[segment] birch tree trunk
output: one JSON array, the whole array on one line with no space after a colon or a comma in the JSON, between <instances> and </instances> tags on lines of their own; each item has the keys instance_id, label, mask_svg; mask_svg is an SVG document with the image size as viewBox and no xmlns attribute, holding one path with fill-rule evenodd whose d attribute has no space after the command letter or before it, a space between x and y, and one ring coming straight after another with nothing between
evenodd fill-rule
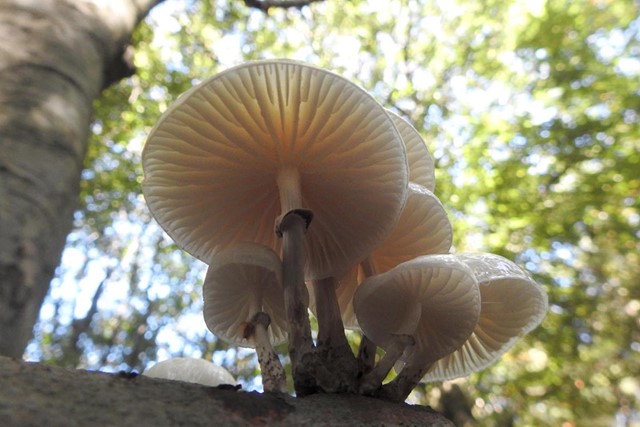
<instances>
[{"instance_id":1,"label":"birch tree trunk","mask_svg":"<svg viewBox=\"0 0 640 427\"><path fill-rule=\"evenodd\" d=\"M29 339L41 305L60 260L66 237L72 226L72 217L77 201L81 171L87 144L93 101L110 84L133 73L132 54L129 42L133 30L150 9L163 0L0 0L0 354L20 358Z\"/></svg>"}]
</instances>

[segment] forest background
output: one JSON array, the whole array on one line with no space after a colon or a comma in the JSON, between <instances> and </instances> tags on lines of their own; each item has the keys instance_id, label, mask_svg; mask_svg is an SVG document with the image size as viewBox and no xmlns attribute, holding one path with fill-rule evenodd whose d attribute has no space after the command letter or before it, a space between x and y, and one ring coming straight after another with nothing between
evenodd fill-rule
<instances>
[{"instance_id":1,"label":"forest background","mask_svg":"<svg viewBox=\"0 0 640 427\"><path fill-rule=\"evenodd\" d=\"M149 129L178 95L206 77L235 64L252 59L283 57L303 60L335 71L365 87L382 103L414 123L436 160L436 194L446 207L454 227L455 251L491 251L515 260L543 284L549 294L550 310L544 323L491 368L457 382L482 426L640 426L640 322L640 24L638 3L631 0L441 1L437 0L319 1L301 8L272 8L266 13L237 0L165 1L155 8L134 34L136 74L105 91L95 103L89 146L82 177L80 206L74 215L74 226L24 358L72 368L140 371L166 358L181 356L202 357L227 367L249 389L261 390L255 354L250 350L236 349L213 337L203 323L201 286L206 266L178 249L150 217L141 193L140 152ZM451 384L419 386L409 401L436 406Z\"/></svg>"}]
</instances>

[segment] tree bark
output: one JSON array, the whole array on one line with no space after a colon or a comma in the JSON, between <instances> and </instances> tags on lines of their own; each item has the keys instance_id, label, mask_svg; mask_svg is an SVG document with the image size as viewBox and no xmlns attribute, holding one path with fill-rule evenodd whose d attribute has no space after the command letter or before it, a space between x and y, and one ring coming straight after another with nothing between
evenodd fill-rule
<instances>
[{"instance_id":1,"label":"tree bark","mask_svg":"<svg viewBox=\"0 0 640 427\"><path fill-rule=\"evenodd\" d=\"M294 398L287 395L237 391L230 387L208 387L194 384L122 374L109 374L61 368L22 362L0 356L0 426L75 426L98 425L137 426L143 425L164 426L237 426L258 425L281 426L319 425L342 426L399 425L453 427L451 422L428 407L392 403L367 397L344 394L317 394L302 398Z\"/></svg>"},{"instance_id":2,"label":"tree bark","mask_svg":"<svg viewBox=\"0 0 640 427\"><path fill-rule=\"evenodd\" d=\"M86 148L93 101L106 86L134 73L129 42L132 31L149 10L163 0L112 0L108 2L93 2L89 0L0 0L0 354L16 357L21 356L29 339L41 305L60 259L67 235L71 230L73 213L77 205L80 177Z\"/></svg>"}]
</instances>

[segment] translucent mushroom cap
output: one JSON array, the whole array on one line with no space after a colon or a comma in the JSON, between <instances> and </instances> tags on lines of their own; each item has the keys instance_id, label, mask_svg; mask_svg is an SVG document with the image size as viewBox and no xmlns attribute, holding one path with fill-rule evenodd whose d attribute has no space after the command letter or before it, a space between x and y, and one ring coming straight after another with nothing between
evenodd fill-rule
<instances>
[{"instance_id":1,"label":"translucent mushroom cap","mask_svg":"<svg viewBox=\"0 0 640 427\"><path fill-rule=\"evenodd\" d=\"M409 180L426 188L431 191L434 191L435 185L435 173L434 160L428 149L422 137L419 133L412 125L392 111L387 111L400 134L403 140L406 150L410 173Z\"/></svg>"},{"instance_id":2,"label":"translucent mushroom cap","mask_svg":"<svg viewBox=\"0 0 640 427\"><path fill-rule=\"evenodd\" d=\"M196 257L206 262L220 249L241 241L254 241L278 250L279 242L273 231L274 223L284 205L297 204L314 212L314 218L305 238L305 270L307 278L318 279L343 274L350 265L370 251L393 227L401 211L408 181L407 159L401 138L388 114L369 94L355 84L333 73L307 64L286 60L269 60L247 63L227 70L208 79L181 96L163 115L151 131L142 154L144 174L143 191L152 215L177 244ZM300 189L300 197L289 194L283 183Z\"/></svg>"},{"instance_id":3,"label":"translucent mushroom cap","mask_svg":"<svg viewBox=\"0 0 640 427\"><path fill-rule=\"evenodd\" d=\"M195 383L207 386L217 386L223 384L236 384L234 377L224 368L213 363L203 359L187 358L173 358L158 363L143 373L143 375L156 378Z\"/></svg>"},{"instance_id":4,"label":"translucent mushroom cap","mask_svg":"<svg viewBox=\"0 0 640 427\"><path fill-rule=\"evenodd\" d=\"M203 291L204 303L204 320L210 331L220 338L239 346L255 348L255 344L252 338L247 338L245 331L248 324L256 313L261 311L267 313L272 321L267 331L271 344L279 344L286 340L287 327L281 276L282 264L277 254L269 248L255 243L245 242L222 250L213 257L205 278Z\"/></svg>"},{"instance_id":5,"label":"translucent mushroom cap","mask_svg":"<svg viewBox=\"0 0 640 427\"><path fill-rule=\"evenodd\" d=\"M354 308L360 328L374 342L383 348L393 342L393 335L412 335L416 344L406 350L402 359L408 363L429 365L460 347L472 332L477 322L480 310L480 296L477 282L470 268L450 255L427 255L401 264L385 273L368 278L359 287L354 297Z\"/></svg>"},{"instance_id":6,"label":"translucent mushroom cap","mask_svg":"<svg viewBox=\"0 0 640 427\"><path fill-rule=\"evenodd\" d=\"M465 376L491 365L503 354L511 348L519 338L539 325L545 316L548 308L548 300L544 289L538 284L523 270L514 263L498 255L482 253L484 254L460 254L455 257L469 266L478 280L481 297L481 309L479 321L470 337L460 349L436 362L423 378L424 381L438 381Z\"/></svg>"},{"instance_id":7,"label":"translucent mushroom cap","mask_svg":"<svg viewBox=\"0 0 640 427\"><path fill-rule=\"evenodd\" d=\"M382 243L369 255L368 260L374 267L376 273L383 273L402 263L423 255L447 253L451 248L453 232L445 210L438 198L430 191L424 187L412 182L409 187L406 203L395 227ZM359 284L366 279L361 268L357 266L340 279L336 291L344 325L348 328L357 328L357 321L353 309L353 296L357 289ZM312 300L311 309L315 309Z\"/></svg>"}]
</instances>

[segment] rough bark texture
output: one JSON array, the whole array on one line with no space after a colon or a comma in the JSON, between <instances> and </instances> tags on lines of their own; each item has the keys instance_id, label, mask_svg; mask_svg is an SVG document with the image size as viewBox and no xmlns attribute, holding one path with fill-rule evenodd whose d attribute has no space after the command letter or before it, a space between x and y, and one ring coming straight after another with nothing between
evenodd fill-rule
<instances>
[{"instance_id":1,"label":"rough bark texture","mask_svg":"<svg viewBox=\"0 0 640 427\"><path fill-rule=\"evenodd\" d=\"M162 0L116 0L95 3L87 0L1 0L0 5L0 354L19 357L32 334L32 329L60 258L66 237L72 226L72 216L77 204L80 176L87 144L92 102L107 85L133 73L128 42L135 26L151 8Z\"/></svg>"},{"instance_id":2,"label":"rough bark texture","mask_svg":"<svg viewBox=\"0 0 640 427\"><path fill-rule=\"evenodd\" d=\"M454 426L447 419L427 407L391 403L362 396L330 394L317 394L301 399L283 395L236 391L229 389L207 387L193 384L122 374L109 374L60 368L22 362L0 356L0 426L85 426L89 425L148 426L245 426L249 425L290 426L312 425L343 426L395 426Z\"/></svg>"}]
</instances>

